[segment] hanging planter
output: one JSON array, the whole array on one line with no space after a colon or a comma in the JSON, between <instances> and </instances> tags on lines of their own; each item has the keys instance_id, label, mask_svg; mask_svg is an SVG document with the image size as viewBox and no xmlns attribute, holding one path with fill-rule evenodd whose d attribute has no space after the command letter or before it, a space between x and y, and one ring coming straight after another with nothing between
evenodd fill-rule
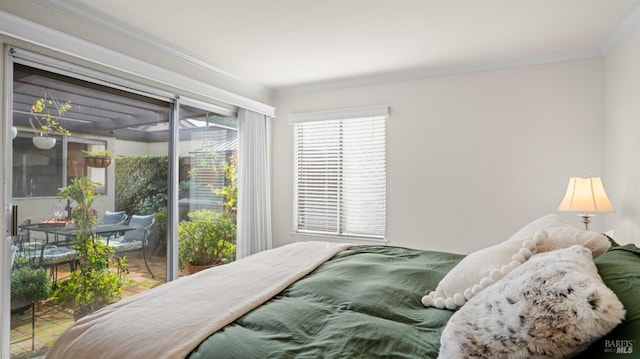
<instances>
[{"instance_id":1,"label":"hanging planter","mask_svg":"<svg viewBox=\"0 0 640 359\"><path fill-rule=\"evenodd\" d=\"M92 150L82 150L85 155L84 159L87 166L97 168L106 168L111 164L112 160L112 156L113 152L110 150L90 151Z\"/></svg>"},{"instance_id":2,"label":"hanging planter","mask_svg":"<svg viewBox=\"0 0 640 359\"><path fill-rule=\"evenodd\" d=\"M85 161L85 164L90 167L99 168L104 168L108 167L111 163L112 160L111 157L94 157L86 156L84 157Z\"/></svg>"},{"instance_id":3,"label":"hanging planter","mask_svg":"<svg viewBox=\"0 0 640 359\"><path fill-rule=\"evenodd\" d=\"M36 136L32 139L34 146L40 149L50 149L54 147L56 143L56 139L51 137L41 136Z\"/></svg>"},{"instance_id":4,"label":"hanging planter","mask_svg":"<svg viewBox=\"0 0 640 359\"><path fill-rule=\"evenodd\" d=\"M61 104L58 101L46 98L47 94L45 90L45 98L38 99L31 107L31 117L29 118L29 122L34 132L33 142L35 146L40 149L50 149L54 147L57 139L49 137L49 134L55 133L64 136L70 135L68 131L57 121L62 118L64 113L71 108L70 102L68 102ZM58 113L58 116L51 115L47 107L48 105L55 106Z\"/></svg>"}]
</instances>

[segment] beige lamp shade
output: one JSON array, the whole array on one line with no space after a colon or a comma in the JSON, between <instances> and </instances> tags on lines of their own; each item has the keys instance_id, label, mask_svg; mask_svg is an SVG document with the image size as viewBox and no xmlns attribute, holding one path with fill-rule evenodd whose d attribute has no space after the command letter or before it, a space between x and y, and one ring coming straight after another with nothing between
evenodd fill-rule
<instances>
[{"instance_id":1,"label":"beige lamp shade","mask_svg":"<svg viewBox=\"0 0 640 359\"><path fill-rule=\"evenodd\" d=\"M559 211L584 212L612 212L612 206L605 192L601 179L597 177L571 177L569 181L566 193L558 208Z\"/></svg>"},{"instance_id":2,"label":"beige lamp shade","mask_svg":"<svg viewBox=\"0 0 640 359\"><path fill-rule=\"evenodd\" d=\"M569 181L566 193L558 208L558 211L581 212L582 221L585 225L587 231L592 215L588 212L612 212L612 206L605 192L601 179L597 177L571 177Z\"/></svg>"}]
</instances>

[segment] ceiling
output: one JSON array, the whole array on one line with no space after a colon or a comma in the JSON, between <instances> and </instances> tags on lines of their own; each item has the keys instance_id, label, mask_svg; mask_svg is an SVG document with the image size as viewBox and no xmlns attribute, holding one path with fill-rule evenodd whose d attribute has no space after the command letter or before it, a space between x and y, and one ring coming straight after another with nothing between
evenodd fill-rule
<instances>
[{"instance_id":1,"label":"ceiling","mask_svg":"<svg viewBox=\"0 0 640 359\"><path fill-rule=\"evenodd\" d=\"M535 63L535 59L567 59L600 56L625 21L633 22L640 18L640 0L135 0L35 0L81 17L86 21L159 50L184 53L183 59L207 64L204 68L223 73L243 81L278 90L330 84L403 79ZM146 142L167 141L168 104L121 91L32 69L16 68L14 80L14 125L28 128L31 104L43 95L43 87L63 101L71 101L73 107L66 115L65 126L73 133L85 133ZM230 120L225 116L183 106L180 112L181 136Z\"/></svg>"},{"instance_id":2,"label":"ceiling","mask_svg":"<svg viewBox=\"0 0 640 359\"><path fill-rule=\"evenodd\" d=\"M113 31L141 33L147 44L169 47L239 78L277 90L340 81L353 81L366 78L402 76L418 76L456 69L471 69L517 62L526 63L531 58L595 56L601 53L601 47L638 4L640 0L183 0L56 0L84 10L94 18L112 24Z\"/></svg>"}]
</instances>

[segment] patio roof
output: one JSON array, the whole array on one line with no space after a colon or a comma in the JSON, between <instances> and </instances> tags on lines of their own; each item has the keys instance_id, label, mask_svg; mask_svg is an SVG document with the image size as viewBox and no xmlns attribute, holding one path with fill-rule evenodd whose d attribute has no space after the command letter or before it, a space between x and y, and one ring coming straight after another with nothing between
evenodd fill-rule
<instances>
[{"instance_id":1,"label":"patio roof","mask_svg":"<svg viewBox=\"0 0 640 359\"><path fill-rule=\"evenodd\" d=\"M71 108L63 116L56 118L72 134L78 133L114 137L119 139L143 142L160 142L168 140L168 123L171 113L169 103L137 94L104 86L19 64L15 64L14 73L13 122L15 126L30 128L31 106L40 98L45 98L63 103L70 100ZM236 126L233 117L187 106L180 106L180 132L187 138L190 131L200 131L205 127L213 126L230 127ZM55 108L50 115L57 115Z\"/></svg>"},{"instance_id":2,"label":"patio roof","mask_svg":"<svg viewBox=\"0 0 640 359\"><path fill-rule=\"evenodd\" d=\"M214 152L223 152L237 150L238 148L238 139L237 138L223 142L202 147L189 152L196 155L207 153Z\"/></svg>"}]
</instances>

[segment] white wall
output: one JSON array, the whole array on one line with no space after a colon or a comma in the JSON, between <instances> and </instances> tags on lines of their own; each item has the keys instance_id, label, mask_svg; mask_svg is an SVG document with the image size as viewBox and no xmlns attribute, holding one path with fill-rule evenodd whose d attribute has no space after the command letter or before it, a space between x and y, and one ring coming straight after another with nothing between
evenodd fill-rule
<instances>
[{"instance_id":1,"label":"white wall","mask_svg":"<svg viewBox=\"0 0 640 359\"><path fill-rule=\"evenodd\" d=\"M275 246L299 240L293 234L293 132L287 121L287 114L368 105L391 105L387 127L388 182L387 197L387 240L393 245L466 253L503 240L523 225L540 216L554 211L563 196L569 176L603 176L604 78L603 58L592 59L378 85L322 91L289 91L276 94L275 101L278 116L273 122L273 168L273 237ZM576 226L583 225L572 213L562 217ZM602 217L596 217L591 229L602 230Z\"/></svg>"},{"instance_id":2,"label":"white wall","mask_svg":"<svg viewBox=\"0 0 640 359\"><path fill-rule=\"evenodd\" d=\"M606 58L606 108L605 149L606 177L608 184L608 193L614 206L615 212L607 216L606 227L614 229L614 238L620 243L634 242L640 245L640 88L640 28L635 28Z\"/></svg>"}]
</instances>

